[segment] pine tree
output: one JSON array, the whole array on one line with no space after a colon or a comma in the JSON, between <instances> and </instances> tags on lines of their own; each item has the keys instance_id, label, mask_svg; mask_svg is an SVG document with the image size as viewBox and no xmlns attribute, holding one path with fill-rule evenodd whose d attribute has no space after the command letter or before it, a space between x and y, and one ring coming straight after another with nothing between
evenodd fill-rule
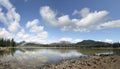
<instances>
[{"instance_id":1,"label":"pine tree","mask_svg":"<svg viewBox=\"0 0 120 69\"><path fill-rule=\"evenodd\" d=\"M11 47L9 46L14 47L16 46L16 43L12 37L11 41L10 39L6 39L0 38L0 46L3 47Z\"/></svg>"}]
</instances>

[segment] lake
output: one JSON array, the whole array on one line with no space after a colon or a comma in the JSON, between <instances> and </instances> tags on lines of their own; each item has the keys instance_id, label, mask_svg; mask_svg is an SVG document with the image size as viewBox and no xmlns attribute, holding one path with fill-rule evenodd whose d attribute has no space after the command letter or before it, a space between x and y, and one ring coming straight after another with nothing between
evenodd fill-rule
<instances>
[{"instance_id":1,"label":"lake","mask_svg":"<svg viewBox=\"0 0 120 69\"><path fill-rule=\"evenodd\" d=\"M120 55L120 49L90 49L86 48L88 49L81 48L83 49L79 48L8 48L10 49L0 51L0 61L3 63L12 63L13 66L19 66L17 67L24 66L39 66L48 64L53 63L57 63L63 60L69 59L78 58L82 56L84 56L96 54L96 55L103 54L107 54Z\"/></svg>"}]
</instances>

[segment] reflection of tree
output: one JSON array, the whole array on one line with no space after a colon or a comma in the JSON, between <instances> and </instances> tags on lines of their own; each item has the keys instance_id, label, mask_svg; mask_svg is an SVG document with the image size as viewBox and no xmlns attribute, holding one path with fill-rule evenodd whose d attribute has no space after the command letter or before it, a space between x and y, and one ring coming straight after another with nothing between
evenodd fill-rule
<instances>
[{"instance_id":1,"label":"reflection of tree","mask_svg":"<svg viewBox=\"0 0 120 69\"><path fill-rule=\"evenodd\" d=\"M93 48L95 49L87 48L77 48L73 47L72 49L72 47L70 48L65 47L67 48L58 47L54 48L48 48L50 47L46 48L48 47L44 48L46 47L42 48L19 48L18 50L22 52L29 51L38 51L49 50L54 52L67 53L72 52L70 51L75 51L79 53L81 53L85 55L91 55L99 53L104 53L109 52L107 53L112 52L114 53L112 54L120 55L120 49L97 49Z\"/></svg>"},{"instance_id":2,"label":"reflection of tree","mask_svg":"<svg viewBox=\"0 0 120 69\"><path fill-rule=\"evenodd\" d=\"M16 50L16 48L8 48L4 50L0 50L0 57L7 55L12 55L13 56Z\"/></svg>"},{"instance_id":3,"label":"reflection of tree","mask_svg":"<svg viewBox=\"0 0 120 69\"><path fill-rule=\"evenodd\" d=\"M114 56L115 55L120 55L120 49L113 49Z\"/></svg>"},{"instance_id":4,"label":"reflection of tree","mask_svg":"<svg viewBox=\"0 0 120 69\"><path fill-rule=\"evenodd\" d=\"M91 55L99 53L112 52L112 49L96 49L84 48L80 48L78 49L77 50L77 51L83 54L87 55Z\"/></svg>"},{"instance_id":5,"label":"reflection of tree","mask_svg":"<svg viewBox=\"0 0 120 69\"><path fill-rule=\"evenodd\" d=\"M78 49L77 50L77 51L83 54L87 55L91 55L99 53L104 53L109 52L107 53L112 52L113 52L113 55L120 55L120 49L96 49L84 48L80 48Z\"/></svg>"},{"instance_id":6,"label":"reflection of tree","mask_svg":"<svg viewBox=\"0 0 120 69\"><path fill-rule=\"evenodd\" d=\"M49 48L45 47L47 48L24 48L18 49L23 52L28 51L37 51L50 50L56 52L64 53L68 53L72 51L77 51L75 52L81 53L87 55L92 55L98 53L112 52L112 49L97 49L83 48L77 48L74 47L72 48L73 47L69 48L65 47L67 48L59 47L53 48Z\"/></svg>"},{"instance_id":7,"label":"reflection of tree","mask_svg":"<svg viewBox=\"0 0 120 69\"><path fill-rule=\"evenodd\" d=\"M61 53L68 53L72 50L73 51L75 49L69 48L52 48L49 50L58 51Z\"/></svg>"},{"instance_id":8,"label":"reflection of tree","mask_svg":"<svg viewBox=\"0 0 120 69\"><path fill-rule=\"evenodd\" d=\"M54 48L50 47L52 48L48 47L43 47L45 48L20 48L19 50L23 52L28 51L36 51L49 50L57 52L57 51L63 53L70 52L70 51L75 49L71 48L64 48L60 47Z\"/></svg>"}]
</instances>

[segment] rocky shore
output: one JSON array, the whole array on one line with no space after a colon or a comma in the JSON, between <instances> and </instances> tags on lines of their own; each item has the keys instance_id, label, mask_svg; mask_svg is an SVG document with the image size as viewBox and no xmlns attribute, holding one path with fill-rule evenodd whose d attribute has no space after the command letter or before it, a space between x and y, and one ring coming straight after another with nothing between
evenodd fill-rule
<instances>
[{"instance_id":1,"label":"rocky shore","mask_svg":"<svg viewBox=\"0 0 120 69\"><path fill-rule=\"evenodd\" d=\"M67 60L63 61L59 64L52 64L44 67L41 69L120 69L120 56L115 55L113 56L93 56L86 58L82 58Z\"/></svg>"},{"instance_id":2,"label":"rocky shore","mask_svg":"<svg viewBox=\"0 0 120 69\"><path fill-rule=\"evenodd\" d=\"M9 63L11 62L1 63L1 60L0 63L0 69L120 69L120 56L116 55L112 55L110 56L95 56L83 57L75 59L66 60L62 61L58 64L53 64L40 66L28 67L26 65L24 66L18 67L14 65L14 66L13 68L13 64Z\"/></svg>"}]
</instances>

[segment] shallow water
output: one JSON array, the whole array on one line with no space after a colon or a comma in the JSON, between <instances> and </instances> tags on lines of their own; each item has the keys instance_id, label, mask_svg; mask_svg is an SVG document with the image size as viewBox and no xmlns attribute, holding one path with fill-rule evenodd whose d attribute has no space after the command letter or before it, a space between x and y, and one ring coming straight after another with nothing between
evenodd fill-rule
<instances>
[{"instance_id":1,"label":"shallow water","mask_svg":"<svg viewBox=\"0 0 120 69\"><path fill-rule=\"evenodd\" d=\"M11 48L8 50L0 51L0 61L4 63L5 62L9 62L13 64L11 65L18 66L40 66L45 64L54 63L60 62L62 60L75 58L79 58L80 56L84 56L96 54L107 54L120 55L120 49L89 49L73 48L15 48L17 49L13 48Z\"/></svg>"}]
</instances>

